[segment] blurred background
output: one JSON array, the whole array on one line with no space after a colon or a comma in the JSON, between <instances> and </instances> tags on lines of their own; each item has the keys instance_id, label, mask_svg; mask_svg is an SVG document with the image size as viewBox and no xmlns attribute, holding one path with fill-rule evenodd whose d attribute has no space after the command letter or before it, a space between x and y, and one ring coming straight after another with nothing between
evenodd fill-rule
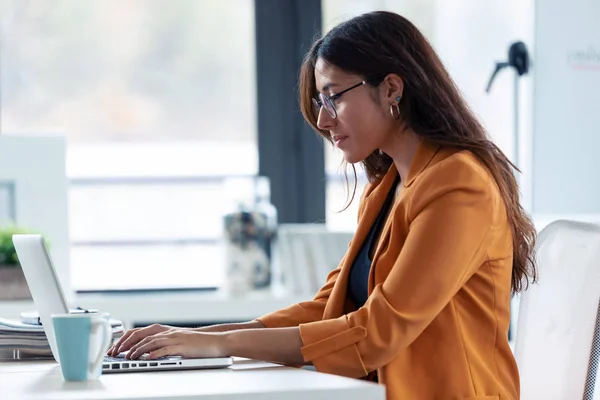
<instances>
[{"instance_id":1,"label":"blurred background","mask_svg":"<svg viewBox=\"0 0 600 400\"><path fill-rule=\"evenodd\" d=\"M313 38L350 17L373 10L390 10L405 16L418 26L432 43L467 100L496 143L521 169L523 203L540 228L559 216L594 221L600 210L600 195L596 176L600 97L600 36L591 19L599 6L582 0L542 6L531 0L226 0L0 0L0 171L0 223L21 225L46 234L60 277L71 294L219 288L227 284L223 218L234 197L253 197L253 193L231 193L231 178L250 180L260 175L269 178L268 199L277 211L277 224L323 224L329 232L351 235L356 225L356 201L342 213L347 197L340 153L318 138L303 122L297 100L297 76L299 65ZM519 78L511 67L500 71L488 93L485 89L497 62L507 61L509 45L521 40L529 51L532 70ZM358 168L358 194L366 181ZM21 196L19 190L36 186L39 190ZM309 291L296 290L298 298L311 297ZM560 23L569 25L571 30L555 31ZM284 297L283 304L291 303L297 297ZM267 303L266 311L279 303Z\"/></svg>"}]
</instances>

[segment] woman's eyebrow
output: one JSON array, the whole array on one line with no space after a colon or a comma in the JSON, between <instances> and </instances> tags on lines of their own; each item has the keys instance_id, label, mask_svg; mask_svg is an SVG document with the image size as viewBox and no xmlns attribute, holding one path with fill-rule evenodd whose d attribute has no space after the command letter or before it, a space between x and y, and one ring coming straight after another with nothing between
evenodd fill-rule
<instances>
[{"instance_id":1,"label":"woman's eyebrow","mask_svg":"<svg viewBox=\"0 0 600 400\"><path fill-rule=\"evenodd\" d=\"M330 88L340 86L337 83L329 82L325 84L322 89L321 92L325 92L329 90Z\"/></svg>"}]
</instances>

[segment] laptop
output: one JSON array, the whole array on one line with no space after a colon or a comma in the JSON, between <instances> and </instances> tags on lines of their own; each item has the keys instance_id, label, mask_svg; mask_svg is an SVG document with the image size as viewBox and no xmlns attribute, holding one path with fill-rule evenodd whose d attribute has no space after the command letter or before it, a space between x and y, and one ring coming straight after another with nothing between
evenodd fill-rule
<instances>
[{"instance_id":1,"label":"laptop","mask_svg":"<svg viewBox=\"0 0 600 400\"><path fill-rule=\"evenodd\" d=\"M27 282L35 305L37 309L54 358L60 363L51 317L52 314L63 314L69 312L62 287L58 279L51 259L42 236L35 234L16 234L12 237L16 252ZM206 369L226 368L233 364L233 357L207 358L185 358L177 356L172 356L149 360L142 359L136 360L125 360L125 352L116 357L106 356L102 365L103 373L114 373L173 370Z\"/></svg>"}]
</instances>

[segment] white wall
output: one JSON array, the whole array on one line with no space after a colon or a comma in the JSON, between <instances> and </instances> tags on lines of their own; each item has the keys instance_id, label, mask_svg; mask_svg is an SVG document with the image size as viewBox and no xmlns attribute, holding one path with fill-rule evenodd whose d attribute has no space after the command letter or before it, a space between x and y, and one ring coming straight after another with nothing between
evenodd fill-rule
<instances>
[{"instance_id":1,"label":"white wall","mask_svg":"<svg viewBox=\"0 0 600 400\"><path fill-rule=\"evenodd\" d=\"M534 87L533 182L533 210L536 216L570 216L574 218L583 216L597 220L600 213L600 156L600 2L589 0L564 0L560 1L538 1L536 5L536 39Z\"/></svg>"},{"instance_id":2,"label":"white wall","mask_svg":"<svg viewBox=\"0 0 600 400\"><path fill-rule=\"evenodd\" d=\"M491 0L487 1L469 0L437 0L435 4L434 26L432 42L445 65L471 107L494 140L507 155L521 166L527 164L527 149L521 149L520 153L526 155L518 160L514 159L514 70L505 68L501 71L496 78L489 94L484 91L497 61L507 61L509 44L519 40L526 44L531 54L533 43L533 22L534 7L533 0ZM526 139L530 134L531 77L527 75L520 78L520 94L519 131L521 138Z\"/></svg>"},{"instance_id":3,"label":"white wall","mask_svg":"<svg viewBox=\"0 0 600 400\"><path fill-rule=\"evenodd\" d=\"M6 181L13 182L15 195L15 219L16 224L42 233L50 242L50 253L69 301L72 297L71 291L69 268L69 244L67 198L68 183L65 171L65 139L60 137L7 136L3 134L0 138L0 181Z\"/></svg>"},{"instance_id":4,"label":"white wall","mask_svg":"<svg viewBox=\"0 0 600 400\"><path fill-rule=\"evenodd\" d=\"M523 172L519 177L523 196L523 203L540 229L553 220L561 218L600 222L600 180L597 176L600 166L598 151L600 147L600 30L597 18L600 14L600 2L591 0L555 1L511 0L507 1L437 0L435 4L432 42L470 105L496 142ZM506 60L508 46L515 40L524 40L530 52L532 66L530 74L519 79L519 160L514 158L514 71L504 69L496 79L489 95L484 90L496 61Z\"/></svg>"}]
</instances>

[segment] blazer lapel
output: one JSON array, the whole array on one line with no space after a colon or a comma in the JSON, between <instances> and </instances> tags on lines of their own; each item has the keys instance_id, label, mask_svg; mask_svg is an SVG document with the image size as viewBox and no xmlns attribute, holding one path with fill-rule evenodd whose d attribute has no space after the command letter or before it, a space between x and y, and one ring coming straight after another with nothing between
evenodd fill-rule
<instances>
[{"instance_id":1,"label":"blazer lapel","mask_svg":"<svg viewBox=\"0 0 600 400\"><path fill-rule=\"evenodd\" d=\"M347 289L350 269L359 251L382 207L398 173L395 164L392 164L380 182L373 183L373 188L364 200L363 213L340 271L324 310L323 319L336 318L344 314L344 308L347 297ZM406 182L399 182L406 187L411 185L414 180L430 163L439 150L439 146L430 146L421 142L418 148L410 168ZM391 222L392 218L388 218L383 229L373 260L374 266L383 245L388 239L391 228ZM369 294L373 290L375 283L373 278L375 269L373 266L369 274ZM372 189L367 187L366 191Z\"/></svg>"},{"instance_id":2,"label":"blazer lapel","mask_svg":"<svg viewBox=\"0 0 600 400\"><path fill-rule=\"evenodd\" d=\"M417 176L427 168L435 157L439 150L439 146L430 146L421 142L418 147L405 182L401 182L398 184L408 188L414 181ZM387 247L392 225L394 209L404 194L402 192L399 197L394 201L384 225L372 260L372 266L369 272L368 285L368 294L372 292L376 283L375 276L376 264L382 250ZM392 175L392 183L397 174L395 167L390 169L386 176ZM391 183L390 186L384 195L384 200L391 188ZM376 216L381 208L381 204L376 210Z\"/></svg>"},{"instance_id":3,"label":"blazer lapel","mask_svg":"<svg viewBox=\"0 0 600 400\"><path fill-rule=\"evenodd\" d=\"M338 317L344 314L344 307L347 296L347 289L350 269L359 251L382 207L398 172L393 164L381 181L370 185L376 185L367 196L364 200L364 210L361 218L358 222L358 226L336 281L326 305L324 312L323 319L329 319Z\"/></svg>"}]
</instances>

